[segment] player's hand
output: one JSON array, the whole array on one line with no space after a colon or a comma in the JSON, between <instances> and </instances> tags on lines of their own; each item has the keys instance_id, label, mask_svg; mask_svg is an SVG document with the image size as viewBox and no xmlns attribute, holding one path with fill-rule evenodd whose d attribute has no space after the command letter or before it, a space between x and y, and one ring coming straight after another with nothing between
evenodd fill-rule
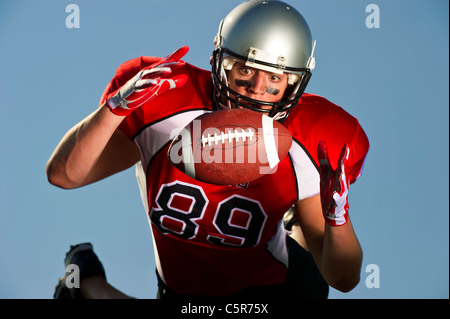
<instances>
[{"instance_id":1,"label":"player's hand","mask_svg":"<svg viewBox=\"0 0 450 319\"><path fill-rule=\"evenodd\" d=\"M319 161L320 180L320 188L322 208L323 214L327 223L334 226L344 225L348 219L348 180L345 171L349 156L349 148L347 143L344 144L338 162L336 170L331 167L329 159L327 146L325 141L320 141L318 145L317 153Z\"/></svg>"},{"instance_id":2,"label":"player's hand","mask_svg":"<svg viewBox=\"0 0 450 319\"><path fill-rule=\"evenodd\" d=\"M171 78L167 77L173 70L184 65L184 62L179 60L189 51L189 47L185 46L179 49L158 62L148 67L142 69L138 73L116 92L109 94L106 98L106 104L116 115L127 116L146 102L171 89L182 87L186 82L188 78L185 74L178 75Z\"/></svg>"}]
</instances>

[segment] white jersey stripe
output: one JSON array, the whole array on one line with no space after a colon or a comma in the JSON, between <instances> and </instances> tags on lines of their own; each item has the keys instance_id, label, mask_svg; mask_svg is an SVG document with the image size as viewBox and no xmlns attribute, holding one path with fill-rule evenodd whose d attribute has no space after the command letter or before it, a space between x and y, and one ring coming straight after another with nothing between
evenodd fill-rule
<instances>
[{"instance_id":1,"label":"white jersey stripe","mask_svg":"<svg viewBox=\"0 0 450 319\"><path fill-rule=\"evenodd\" d=\"M270 240L267 244L267 249L275 258L281 262L288 268L288 255L286 243L286 236L288 232L284 227L283 221L281 219L277 225L277 230L274 236Z\"/></svg>"},{"instance_id":2,"label":"white jersey stripe","mask_svg":"<svg viewBox=\"0 0 450 319\"><path fill-rule=\"evenodd\" d=\"M320 193L320 178L318 170L313 163L311 159L301 146L299 145L297 141L293 140L293 142L289 151L290 156L293 166L296 177L298 188L298 200L304 199L316 195Z\"/></svg>"},{"instance_id":3,"label":"white jersey stripe","mask_svg":"<svg viewBox=\"0 0 450 319\"><path fill-rule=\"evenodd\" d=\"M194 110L196 111L183 112L175 115L144 128L134 139L135 142L141 151L141 159L143 168L146 170L153 156L172 139L178 134L179 134L184 127L197 117L210 111L202 110Z\"/></svg>"}]
</instances>

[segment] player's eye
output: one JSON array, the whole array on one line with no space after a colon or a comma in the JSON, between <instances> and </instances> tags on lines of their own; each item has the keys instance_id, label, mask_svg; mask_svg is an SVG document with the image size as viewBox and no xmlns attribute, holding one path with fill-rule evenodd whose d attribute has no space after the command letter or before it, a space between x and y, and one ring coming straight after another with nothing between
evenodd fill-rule
<instances>
[{"instance_id":1,"label":"player's eye","mask_svg":"<svg viewBox=\"0 0 450 319\"><path fill-rule=\"evenodd\" d=\"M240 70L240 74L245 75L250 75L252 74L252 70L248 68L241 68Z\"/></svg>"},{"instance_id":2,"label":"player's eye","mask_svg":"<svg viewBox=\"0 0 450 319\"><path fill-rule=\"evenodd\" d=\"M269 77L270 81L274 82L278 82L282 80L281 79L278 75L274 74L271 74Z\"/></svg>"}]
</instances>

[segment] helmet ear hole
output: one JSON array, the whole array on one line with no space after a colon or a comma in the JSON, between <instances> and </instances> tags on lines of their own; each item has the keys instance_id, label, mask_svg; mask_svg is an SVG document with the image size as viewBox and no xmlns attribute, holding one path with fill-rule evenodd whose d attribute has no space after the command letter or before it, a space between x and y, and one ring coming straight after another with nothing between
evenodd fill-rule
<instances>
[{"instance_id":1,"label":"helmet ear hole","mask_svg":"<svg viewBox=\"0 0 450 319\"><path fill-rule=\"evenodd\" d=\"M288 85L293 85L297 82L298 82L300 78L297 74L289 73L288 76Z\"/></svg>"},{"instance_id":2,"label":"helmet ear hole","mask_svg":"<svg viewBox=\"0 0 450 319\"><path fill-rule=\"evenodd\" d=\"M236 60L230 57L226 57L223 59L222 66L223 64L223 69L227 71L230 71L233 67L236 62Z\"/></svg>"}]
</instances>

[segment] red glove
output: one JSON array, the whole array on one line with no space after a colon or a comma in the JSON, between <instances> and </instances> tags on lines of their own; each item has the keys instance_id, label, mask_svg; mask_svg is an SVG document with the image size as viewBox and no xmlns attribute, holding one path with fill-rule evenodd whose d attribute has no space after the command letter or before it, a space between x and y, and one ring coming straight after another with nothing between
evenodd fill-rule
<instances>
[{"instance_id":1,"label":"red glove","mask_svg":"<svg viewBox=\"0 0 450 319\"><path fill-rule=\"evenodd\" d=\"M158 62L148 67L142 69L138 73L116 92L107 95L106 100L106 104L116 115L127 116L146 102L171 89L182 87L188 79L187 75L182 74L171 78L166 77L172 70L183 66L184 62L179 60L189 51L189 47L185 46L179 49Z\"/></svg>"},{"instance_id":2,"label":"red glove","mask_svg":"<svg viewBox=\"0 0 450 319\"><path fill-rule=\"evenodd\" d=\"M338 162L337 170L333 170L329 162L327 145L324 141L320 141L318 145L317 153L319 161L320 180L320 188L322 208L323 214L327 223L334 226L344 225L348 219L348 211L349 207L348 202L348 181L345 172L349 156L349 148L347 143L344 144Z\"/></svg>"}]
</instances>

